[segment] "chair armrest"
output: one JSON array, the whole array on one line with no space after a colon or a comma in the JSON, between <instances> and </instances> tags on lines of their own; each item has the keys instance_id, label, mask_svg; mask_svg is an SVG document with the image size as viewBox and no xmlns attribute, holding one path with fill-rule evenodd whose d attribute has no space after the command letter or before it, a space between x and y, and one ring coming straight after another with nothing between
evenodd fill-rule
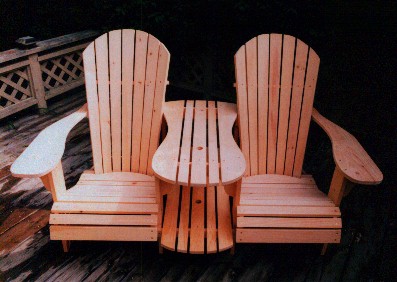
<instances>
[{"instance_id":1,"label":"chair armrest","mask_svg":"<svg viewBox=\"0 0 397 282\"><path fill-rule=\"evenodd\" d=\"M354 136L321 115L317 110L313 108L312 118L327 134L330 138L332 144L334 161L336 165L348 180L360 184L365 184L369 185L378 184L383 180L383 174Z\"/></svg>"},{"instance_id":2,"label":"chair armrest","mask_svg":"<svg viewBox=\"0 0 397 282\"><path fill-rule=\"evenodd\" d=\"M33 141L15 161L10 168L12 175L16 177L27 178L32 178L44 176L53 170L60 162L65 149L66 138L74 126L88 115L87 104L86 104L75 112L66 117L65 117L44 129Z\"/></svg>"}]
</instances>

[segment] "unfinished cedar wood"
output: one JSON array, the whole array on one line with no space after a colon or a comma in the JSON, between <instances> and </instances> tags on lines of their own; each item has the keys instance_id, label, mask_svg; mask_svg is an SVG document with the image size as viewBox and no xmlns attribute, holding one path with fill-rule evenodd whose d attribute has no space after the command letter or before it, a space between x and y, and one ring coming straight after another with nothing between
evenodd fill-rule
<instances>
[{"instance_id":1,"label":"unfinished cedar wood","mask_svg":"<svg viewBox=\"0 0 397 282\"><path fill-rule=\"evenodd\" d=\"M245 160L232 135L233 126L237 116L237 110L234 104L210 101L195 101L189 100L167 102L164 106L164 116L168 126L168 131L162 143L153 157L153 169L156 176L162 180L162 190L167 196L161 232L161 246L167 249L180 252L197 254L212 253L229 249L233 247L233 235L229 195L233 197L234 183L243 176L245 169Z\"/></svg>"},{"instance_id":2,"label":"unfinished cedar wood","mask_svg":"<svg viewBox=\"0 0 397 282\"><path fill-rule=\"evenodd\" d=\"M341 226L339 206L347 181L363 184L379 184L384 176L355 138L344 130L323 117L313 107L313 103L320 61L314 50L300 40L288 35L274 34L263 34L250 40L238 50L235 56L236 83L238 111L238 124L240 132L240 146L247 162L245 176L237 190L236 219L236 242L290 243L339 243ZM331 138L336 168L328 196L319 191L312 177L302 174L302 169L309 127L311 118L321 126Z\"/></svg>"},{"instance_id":3,"label":"unfinished cedar wood","mask_svg":"<svg viewBox=\"0 0 397 282\"><path fill-rule=\"evenodd\" d=\"M87 99L87 104L78 111L50 126L43 131L12 165L11 171L15 177L40 177L47 189L51 191L54 201L50 222L50 235L53 240L137 240L156 241L162 206L159 183L154 179L150 161L158 145L162 118L162 107L164 100L170 56L164 45L153 36L143 31L127 30L115 30L101 36L89 45L83 53ZM70 189L66 190L61 161L67 135L74 126L85 117L89 118L94 168L83 173L78 183ZM67 248L69 243L64 241L63 246ZM75 215L82 214L82 218Z\"/></svg>"}]
</instances>

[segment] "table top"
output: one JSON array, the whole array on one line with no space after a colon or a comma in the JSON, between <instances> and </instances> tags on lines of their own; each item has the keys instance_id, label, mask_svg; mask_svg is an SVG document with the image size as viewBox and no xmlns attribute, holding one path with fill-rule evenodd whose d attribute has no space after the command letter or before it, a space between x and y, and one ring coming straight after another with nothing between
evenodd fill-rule
<instances>
[{"instance_id":1,"label":"table top","mask_svg":"<svg viewBox=\"0 0 397 282\"><path fill-rule=\"evenodd\" d=\"M166 102L163 109L168 128L168 132L165 138L153 156L152 167L156 176L165 182L187 186L199 186L204 187L230 184L241 178L245 172L246 164L243 154L233 138L232 129L237 117L236 104L214 101L188 100L186 101L178 101Z\"/></svg>"}]
</instances>

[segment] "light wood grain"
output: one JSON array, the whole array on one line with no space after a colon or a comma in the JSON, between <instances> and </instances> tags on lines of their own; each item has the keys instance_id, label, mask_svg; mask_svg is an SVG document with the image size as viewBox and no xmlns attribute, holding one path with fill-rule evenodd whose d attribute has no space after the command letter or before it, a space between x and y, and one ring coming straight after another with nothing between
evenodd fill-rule
<instances>
[{"instance_id":1,"label":"light wood grain","mask_svg":"<svg viewBox=\"0 0 397 282\"><path fill-rule=\"evenodd\" d=\"M179 161L178 182L181 185L189 186L190 171L191 157L191 147L193 123L194 105L194 101L186 101L186 106L184 116L184 120L182 140L180 155Z\"/></svg>"},{"instance_id":2,"label":"light wood grain","mask_svg":"<svg viewBox=\"0 0 397 282\"><path fill-rule=\"evenodd\" d=\"M100 127L102 147L103 169L104 173L112 171L111 148L111 128L110 107L109 90L109 86L108 43L108 34L104 34L95 40L96 61L97 71L98 88L99 108Z\"/></svg>"},{"instance_id":3,"label":"light wood grain","mask_svg":"<svg viewBox=\"0 0 397 282\"><path fill-rule=\"evenodd\" d=\"M300 121L297 143L295 160L293 172L293 176L300 177L302 170L303 163L306 147L312 111L317 80L319 68L320 60L318 56L312 48L309 51L306 75L305 79L304 98L302 104L301 114Z\"/></svg>"},{"instance_id":4,"label":"light wood grain","mask_svg":"<svg viewBox=\"0 0 397 282\"><path fill-rule=\"evenodd\" d=\"M131 171L135 172L139 172L139 164L141 145L142 128L144 95L145 84L146 66L147 52L148 38L148 34L142 31L136 30L135 55L134 78L133 112L132 129L131 161Z\"/></svg>"},{"instance_id":5,"label":"light wood grain","mask_svg":"<svg viewBox=\"0 0 397 282\"><path fill-rule=\"evenodd\" d=\"M122 119L122 171L129 172L131 169L131 150L132 126L133 92L134 70L135 37L135 30L128 29L124 29L122 32L122 80L121 84L122 90L121 94L122 98L122 110L121 108Z\"/></svg>"},{"instance_id":6,"label":"light wood grain","mask_svg":"<svg viewBox=\"0 0 397 282\"><path fill-rule=\"evenodd\" d=\"M223 186L217 186L217 197L218 219L218 236L219 252L230 248L233 246L232 223L231 219L230 206L229 197L226 193Z\"/></svg>"},{"instance_id":7,"label":"light wood grain","mask_svg":"<svg viewBox=\"0 0 397 282\"><path fill-rule=\"evenodd\" d=\"M289 123L288 132L286 155L284 174L291 176L293 175L294 161L295 163L296 145L298 136L299 124L303 95L303 91L305 79L307 58L308 51L309 47L299 39L297 41L295 58L294 73L292 88Z\"/></svg>"},{"instance_id":8,"label":"light wood grain","mask_svg":"<svg viewBox=\"0 0 397 282\"><path fill-rule=\"evenodd\" d=\"M269 35L266 34L258 36L258 173L263 174L267 172L267 141L268 137L267 134L268 120L269 86Z\"/></svg>"},{"instance_id":9,"label":"light wood grain","mask_svg":"<svg viewBox=\"0 0 397 282\"><path fill-rule=\"evenodd\" d=\"M190 241L190 253L196 254L200 254L204 253L204 209L205 202L204 193L204 187L193 187L192 202L191 220Z\"/></svg>"},{"instance_id":10,"label":"light wood grain","mask_svg":"<svg viewBox=\"0 0 397 282\"><path fill-rule=\"evenodd\" d=\"M323 228L328 229L332 228L339 229L342 227L342 223L341 218L288 218L266 217L237 217L237 226L241 228L247 227L256 228L262 227L267 228L298 228L302 229L307 228L317 228L315 229Z\"/></svg>"},{"instance_id":11,"label":"light wood grain","mask_svg":"<svg viewBox=\"0 0 397 282\"><path fill-rule=\"evenodd\" d=\"M276 174L284 174L285 161L286 153L286 148L290 107L292 78L294 66L295 42L295 38L291 36L285 35L283 36L282 67L281 81L280 83L281 87L280 92L279 119L278 128L277 145L276 168Z\"/></svg>"},{"instance_id":12,"label":"light wood grain","mask_svg":"<svg viewBox=\"0 0 397 282\"><path fill-rule=\"evenodd\" d=\"M276 173L276 161L277 139L277 135L279 112L279 107L280 77L282 36L281 34L270 34L270 48L269 71L269 107L268 130L268 140L267 169L267 173L271 174Z\"/></svg>"},{"instance_id":13,"label":"light wood grain","mask_svg":"<svg viewBox=\"0 0 397 282\"><path fill-rule=\"evenodd\" d=\"M189 231L190 209L191 204L190 202L191 188L189 187L182 187L182 196L181 203L180 216L178 232L178 239L177 248L178 252L187 253L188 251Z\"/></svg>"},{"instance_id":14,"label":"light wood grain","mask_svg":"<svg viewBox=\"0 0 397 282\"><path fill-rule=\"evenodd\" d=\"M246 168L245 175L250 175L250 156L249 133L248 110L246 72L246 48L244 44L237 52L234 57L235 63L236 88L237 92L237 97L238 119L238 124L240 135L240 146L246 162Z\"/></svg>"},{"instance_id":15,"label":"light wood grain","mask_svg":"<svg viewBox=\"0 0 397 282\"><path fill-rule=\"evenodd\" d=\"M160 44L159 40L149 34L148 41L146 65L145 85L144 100L142 118L142 132L140 153L139 164L139 173L146 173L147 171L149 153L149 149L151 133L153 111L153 107L155 98L155 90L158 61L159 50Z\"/></svg>"},{"instance_id":16,"label":"light wood grain","mask_svg":"<svg viewBox=\"0 0 397 282\"><path fill-rule=\"evenodd\" d=\"M157 241L157 229L154 227L149 227L111 226L74 226L52 225L50 228L50 236L51 240L90 240L113 241Z\"/></svg>"},{"instance_id":17,"label":"light wood grain","mask_svg":"<svg viewBox=\"0 0 397 282\"><path fill-rule=\"evenodd\" d=\"M256 175L258 172L258 99L257 95L258 85L258 67L257 56L258 52L257 47L257 38L253 38L245 44L246 56L247 93L248 109L249 136L250 152L250 165L251 175Z\"/></svg>"},{"instance_id":18,"label":"light wood grain","mask_svg":"<svg viewBox=\"0 0 397 282\"><path fill-rule=\"evenodd\" d=\"M152 166L154 173L157 177L167 182L176 183L177 178L177 174L179 154L179 148L181 135L182 131L182 127L184 108L184 101L176 101L172 102L168 102L164 109L164 115L168 125L168 134L158 148L153 157Z\"/></svg>"},{"instance_id":19,"label":"light wood grain","mask_svg":"<svg viewBox=\"0 0 397 282\"><path fill-rule=\"evenodd\" d=\"M216 193L215 189L219 189L217 188L212 186L207 188L206 193L207 191L206 204L206 228L207 226L206 233L206 252L209 253L213 253L217 252L217 233L216 214L216 210L217 204L215 201L215 193ZM230 217L230 213L229 211L229 215Z\"/></svg>"},{"instance_id":20,"label":"light wood grain","mask_svg":"<svg viewBox=\"0 0 397 282\"><path fill-rule=\"evenodd\" d=\"M191 176L190 175L191 180L190 185L193 186L200 186L204 187L207 183L207 171L206 167L207 163L207 147L206 140L207 134L206 101L199 101L195 101L194 127L193 138Z\"/></svg>"},{"instance_id":21,"label":"light wood grain","mask_svg":"<svg viewBox=\"0 0 397 282\"><path fill-rule=\"evenodd\" d=\"M170 54L167 49L163 44L160 44L159 50L157 71L155 91L155 96L153 105L152 126L151 130L150 139L149 151L147 172L149 175L153 175L153 171L152 164L153 156L158 146L160 137L160 133L163 116L163 103L164 105L166 86L169 84L167 79L170 60Z\"/></svg>"},{"instance_id":22,"label":"light wood grain","mask_svg":"<svg viewBox=\"0 0 397 282\"><path fill-rule=\"evenodd\" d=\"M103 168L102 147L100 133L100 125L99 108L97 83L96 70L95 47L95 42L93 42L84 50L83 55L85 74L86 93L87 99L89 122L90 127L91 131L91 141L93 160L94 168L96 173L103 173Z\"/></svg>"},{"instance_id":23,"label":"light wood grain","mask_svg":"<svg viewBox=\"0 0 397 282\"><path fill-rule=\"evenodd\" d=\"M121 157L122 150L121 146L122 134L122 111L121 107L122 99L121 95L122 65L122 35L122 30L116 30L109 32L109 57L110 99L111 126L112 150L112 171L116 172L121 171Z\"/></svg>"},{"instance_id":24,"label":"light wood grain","mask_svg":"<svg viewBox=\"0 0 397 282\"><path fill-rule=\"evenodd\" d=\"M167 249L171 250L175 250L177 233L177 226L179 203L179 197L180 191L179 187L174 187L171 191L167 196L167 200L165 209L161 239L161 246Z\"/></svg>"},{"instance_id":25,"label":"light wood grain","mask_svg":"<svg viewBox=\"0 0 397 282\"><path fill-rule=\"evenodd\" d=\"M27 178L34 178L43 176L51 172L60 162L65 149L65 144L67 136L75 125L87 116L87 105L85 105L74 113L62 119L43 130L15 161L10 168L11 173L16 177Z\"/></svg>"},{"instance_id":26,"label":"light wood grain","mask_svg":"<svg viewBox=\"0 0 397 282\"><path fill-rule=\"evenodd\" d=\"M383 174L354 136L349 133L337 125L328 120L320 114L317 110L313 109L312 118L319 126L323 128L330 138L332 143L334 161L336 165L346 178L355 183L372 185L375 184L379 184L383 179Z\"/></svg>"},{"instance_id":27,"label":"light wood grain","mask_svg":"<svg viewBox=\"0 0 397 282\"><path fill-rule=\"evenodd\" d=\"M296 206L238 206L237 211L237 216L261 216L265 215L271 217L275 216L286 217L336 217L340 216L340 212L339 208L335 207L326 207Z\"/></svg>"},{"instance_id":28,"label":"light wood grain","mask_svg":"<svg viewBox=\"0 0 397 282\"><path fill-rule=\"evenodd\" d=\"M220 179L219 174L220 173L219 168L218 140L217 127L217 115L216 106L214 101L208 101L208 181L210 185L218 184Z\"/></svg>"},{"instance_id":29,"label":"light wood grain","mask_svg":"<svg viewBox=\"0 0 397 282\"><path fill-rule=\"evenodd\" d=\"M143 225L157 225L157 215L107 215L85 214L51 214L49 223L52 225L115 225L120 226Z\"/></svg>"},{"instance_id":30,"label":"light wood grain","mask_svg":"<svg viewBox=\"0 0 397 282\"><path fill-rule=\"evenodd\" d=\"M339 243L341 238L341 231L332 229L331 230L323 229L294 230L288 229L243 229L237 228L236 233L236 242L241 243Z\"/></svg>"}]
</instances>

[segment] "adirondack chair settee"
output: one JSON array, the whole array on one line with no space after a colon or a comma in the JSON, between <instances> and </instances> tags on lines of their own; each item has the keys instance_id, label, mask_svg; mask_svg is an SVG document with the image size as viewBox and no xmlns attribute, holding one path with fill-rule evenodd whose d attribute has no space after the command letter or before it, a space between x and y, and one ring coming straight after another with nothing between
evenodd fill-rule
<instances>
[{"instance_id":1,"label":"adirondack chair settee","mask_svg":"<svg viewBox=\"0 0 397 282\"><path fill-rule=\"evenodd\" d=\"M236 230L236 243L336 243L340 242L342 225L339 205L345 192L346 182L352 182L362 184L379 184L384 176L355 138L347 132L322 116L313 107L313 102L320 60L314 50L300 40L288 35L274 34L264 34L253 38L240 48L235 55L235 65L238 117L238 125L240 133L240 146L247 162L246 174L238 185L235 205L237 216L234 223ZM303 174L302 168L311 118L322 127L331 139L334 159L336 166L328 196L318 189L312 176Z\"/></svg>"},{"instance_id":2,"label":"adirondack chair settee","mask_svg":"<svg viewBox=\"0 0 397 282\"><path fill-rule=\"evenodd\" d=\"M65 252L72 240L158 241L158 226L161 220L162 202L159 184L154 178L151 163L152 157L158 146L162 116L162 109L167 81L170 54L164 45L154 36L138 30L124 29L112 31L101 36L89 45L83 53L87 99L87 103L79 110L55 123L42 131L11 167L12 175L19 177L40 177L46 187L51 193L54 201L50 217L50 236L52 240L62 240ZM74 187L66 190L61 160L65 147L67 135L76 124L87 116L89 120L94 168L84 172Z\"/></svg>"}]
</instances>

